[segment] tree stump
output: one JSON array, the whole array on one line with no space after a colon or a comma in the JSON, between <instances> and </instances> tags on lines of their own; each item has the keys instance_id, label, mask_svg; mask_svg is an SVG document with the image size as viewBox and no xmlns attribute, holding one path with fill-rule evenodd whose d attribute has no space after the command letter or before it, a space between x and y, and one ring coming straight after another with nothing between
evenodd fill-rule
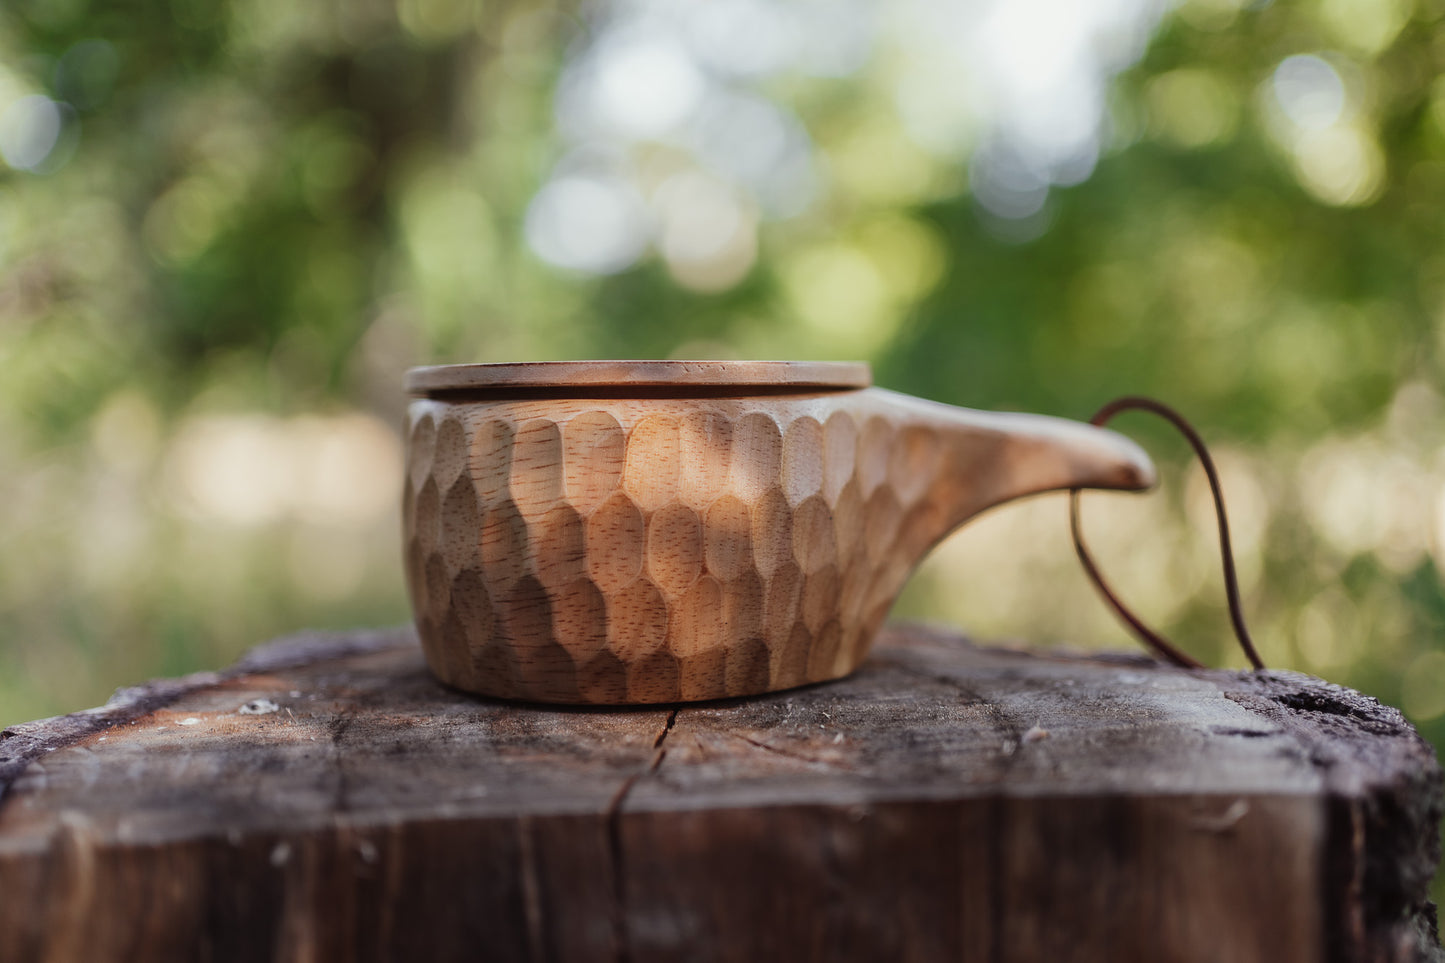
<instances>
[{"instance_id":1,"label":"tree stump","mask_svg":"<svg viewBox=\"0 0 1445 963\"><path fill-rule=\"evenodd\" d=\"M859 673L839 682L743 700L644 710L563 709L489 701L449 690L431 678L410 630L302 636L259 649L229 670L123 690L104 708L6 729L0 743L0 960L253 959L720 960L1292 961L1440 959L1428 889L1437 857L1442 777L1433 752L1396 711L1349 690L1290 672L1181 671L1131 657L1052 655L974 646L960 638L915 627L892 627Z\"/></svg>"}]
</instances>

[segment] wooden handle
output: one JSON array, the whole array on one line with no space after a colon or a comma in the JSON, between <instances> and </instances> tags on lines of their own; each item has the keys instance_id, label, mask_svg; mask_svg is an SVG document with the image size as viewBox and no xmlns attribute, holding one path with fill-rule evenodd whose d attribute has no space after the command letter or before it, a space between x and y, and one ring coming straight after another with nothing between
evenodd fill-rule
<instances>
[{"instance_id":1,"label":"wooden handle","mask_svg":"<svg viewBox=\"0 0 1445 963\"><path fill-rule=\"evenodd\" d=\"M960 523L983 510L1009 500L1042 492L1084 488L1137 491L1154 486L1156 471L1147 453L1132 440L1111 430L1057 417L1025 413L989 412L940 404L890 392L880 392L901 412L900 438L906 457L917 464L934 466L933 482L937 487L936 497L951 506ZM923 453L928 447L938 448L938 458Z\"/></svg>"}]
</instances>

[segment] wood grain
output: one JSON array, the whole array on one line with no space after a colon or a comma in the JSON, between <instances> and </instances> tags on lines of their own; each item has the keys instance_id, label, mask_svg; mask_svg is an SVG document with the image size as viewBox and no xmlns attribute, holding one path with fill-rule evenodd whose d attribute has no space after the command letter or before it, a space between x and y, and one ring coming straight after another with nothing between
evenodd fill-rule
<instances>
[{"instance_id":1,"label":"wood grain","mask_svg":"<svg viewBox=\"0 0 1445 963\"><path fill-rule=\"evenodd\" d=\"M775 361L581 361L573 362L525 362L440 365L410 369L404 382L408 393L423 395L438 392L484 391L499 388L538 388L552 391L618 387L785 388L841 389L864 388L871 384L871 370L866 363Z\"/></svg>"},{"instance_id":2,"label":"wood grain","mask_svg":"<svg viewBox=\"0 0 1445 963\"><path fill-rule=\"evenodd\" d=\"M1067 487L1140 488L1152 483L1152 469L1142 451L1114 433L1057 419L966 411L876 389L819 392L809 389L786 394L700 397L426 397L411 403L404 516L406 566L416 624L432 669L447 683L473 692L515 699L580 704L638 704L736 697L837 678L855 670L911 571L934 543L973 515L1010 498ZM493 381L573 371L567 366L480 366ZM604 365L587 371L595 378L619 377ZM733 369L725 365L706 369L715 380ZM684 366L674 376L681 382L696 374ZM739 379L761 364L738 367ZM448 376L467 378L473 365Z\"/></svg>"},{"instance_id":3,"label":"wood grain","mask_svg":"<svg viewBox=\"0 0 1445 963\"><path fill-rule=\"evenodd\" d=\"M841 960L1375 961L1440 959L1426 890L1437 859L1442 776L1433 754L1396 711L1353 692L1293 673L1186 672L1131 658L1048 656L972 646L960 638L913 628L891 628L860 673L840 682L745 700L636 711L533 707L461 696L435 682L410 631L305 637L261 650L230 670L131 689L106 709L5 729L0 752L0 960L120 959Z\"/></svg>"}]
</instances>

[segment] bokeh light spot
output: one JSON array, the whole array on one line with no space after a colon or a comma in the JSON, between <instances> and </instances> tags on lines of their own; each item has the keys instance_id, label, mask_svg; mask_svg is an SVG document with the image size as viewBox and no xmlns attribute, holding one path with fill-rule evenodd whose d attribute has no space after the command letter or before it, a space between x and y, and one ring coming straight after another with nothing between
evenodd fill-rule
<instances>
[{"instance_id":1,"label":"bokeh light spot","mask_svg":"<svg viewBox=\"0 0 1445 963\"><path fill-rule=\"evenodd\" d=\"M418 178L404 197L401 208L401 218L413 262L419 273L453 290L472 290L476 282L485 282L490 279L496 241L491 208L473 183L447 172L437 172L429 176Z\"/></svg>"},{"instance_id":2,"label":"bokeh light spot","mask_svg":"<svg viewBox=\"0 0 1445 963\"><path fill-rule=\"evenodd\" d=\"M182 508L196 518L249 528L289 518L320 524L357 525L392 511L402 472L400 441L392 430L373 416L355 413L327 417L317 416L283 419L259 415L196 416L182 424L167 456L167 476Z\"/></svg>"},{"instance_id":3,"label":"bokeh light spot","mask_svg":"<svg viewBox=\"0 0 1445 963\"><path fill-rule=\"evenodd\" d=\"M1322 0L1319 9L1320 20L1342 46L1373 56L1384 50L1394 41L1415 10L1413 0Z\"/></svg>"},{"instance_id":4,"label":"bokeh light spot","mask_svg":"<svg viewBox=\"0 0 1445 963\"><path fill-rule=\"evenodd\" d=\"M617 179L583 175L570 175L551 181L535 196L526 214L526 237L533 250L544 260L559 267L595 274L611 274L626 269L640 257L647 245L646 212L631 186Z\"/></svg>"},{"instance_id":5,"label":"bokeh light spot","mask_svg":"<svg viewBox=\"0 0 1445 963\"><path fill-rule=\"evenodd\" d=\"M0 155L10 167L18 170L35 171L42 167L59 143L65 122L65 115L60 104L42 95L36 94L19 98L0 114Z\"/></svg>"},{"instance_id":6,"label":"bokeh light spot","mask_svg":"<svg viewBox=\"0 0 1445 963\"><path fill-rule=\"evenodd\" d=\"M597 106L620 128L642 137L658 136L676 127L694 110L704 92L704 78L684 48L669 35L637 27L609 36L595 52L595 94Z\"/></svg>"},{"instance_id":7,"label":"bokeh light spot","mask_svg":"<svg viewBox=\"0 0 1445 963\"><path fill-rule=\"evenodd\" d=\"M800 24L791 9L766 0L711 0L696 7L687 25L690 45L697 57L712 70L740 77L757 77L779 70L795 57L800 43Z\"/></svg>"},{"instance_id":8,"label":"bokeh light spot","mask_svg":"<svg viewBox=\"0 0 1445 963\"><path fill-rule=\"evenodd\" d=\"M888 283L873 260L856 246L842 243L829 243L804 250L784 264L783 276L793 309L817 336L817 343L825 346L836 356L867 356L887 341L896 330L901 317L895 307Z\"/></svg>"},{"instance_id":9,"label":"bokeh light spot","mask_svg":"<svg viewBox=\"0 0 1445 963\"><path fill-rule=\"evenodd\" d=\"M1319 131L1330 127L1342 118L1346 104L1346 90L1342 79L1333 66L1319 56L1311 55L1297 55L1284 58L1272 75L1271 85L1276 102L1290 121L1304 131Z\"/></svg>"},{"instance_id":10,"label":"bokeh light spot","mask_svg":"<svg viewBox=\"0 0 1445 963\"><path fill-rule=\"evenodd\" d=\"M1185 149L1196 149L1214 144L1226 139L1234 132L1238 118L1238 97L1213 71L1196 68L1181 68L1161 75L1150 81L1146 93L1151 127L1165 140Z\"/></svg>"},{"instance_id":11,"label":"bokeh light spot","mask_svg":"<svg viewBox=\"0 0 1445 963\"><path fill-rule=\"evenodd\" d=\"M1341 206L1360 206L1377 199L1385 181L1385 157L1377 141L1367 132L1351 126L1340 125L1302 134L1294 144L1294 157L1297 173L1303 186L1323 202Z\"/></svg>"},{"instance_id":12,"label":"bokeh light spot","mask_svg":"<svg viewBox=\"0 0 1445 963\"><path fill-rule=\"evenodd\" d=\"M198 176L186 179L163 194L153 202L145 217L143 233L152 254L163 263L177 265L191 261L204 252L224 226L230 209L229 199L221 185L208 178Z\"/></svg>"},{"instance_id":13,"label":"bokeh light spot","mask_svg":"<svg viewBox=\"0 0 1445 963\"><path fill-rule=\"evenodd\" d=\"M916 300L928 294L941 280L947 268L948 258L946 245L935 227L922 220L900 216L879 216L859 229L859 245L868 255L895 296L903 300Z\"/></svg>"},{"instance_id":14,"label":"bokeh light spot","mask_svg":"<svg viewBox=\"0 0 1445 963\"><path fill-rule=\"evenodd\" d=\"M715 291L731 287L746 275L756 258L756 217L725 183L698 173L681 173L668 180L658 191L655 202L661 212L660 250L674 277L685 286L700 290Z\"/></svg>"},{"instance_id":15,"label":"bokeh light spot","mask_svg":"<svg viewBox=\"0 0 1445 963\"><path fill-rule=\"evenodd\" d=\"M1248 0L1185 0L1178 8L1179 15L1186 22L1199 30L1217 31L1225 29L1234 23L1241 9L1248 4Z\"/></svg>"},{"instance_id":16,"label":"bokeh light spot","mask_svg":"<svg viewBox=\"0 0 1445 963\"><path fill-rule=\"evenodd\" d=\"M981 207L994 216L1007 220L1026 220L1042 213L1048 199L1051 183L1049 179L1018 154L999 147L982 149L976 154L970 170L970 185L975 199Z\"/></svg>"}]
</instances>

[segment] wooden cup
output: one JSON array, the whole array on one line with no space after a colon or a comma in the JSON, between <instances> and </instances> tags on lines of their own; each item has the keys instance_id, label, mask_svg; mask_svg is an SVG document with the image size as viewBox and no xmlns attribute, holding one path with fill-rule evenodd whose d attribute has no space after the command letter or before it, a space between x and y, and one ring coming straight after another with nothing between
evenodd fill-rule
<instances>
[{"instance_id":1,"label":"wooden cup","mask_svg":"<svg viewBox=\"0 0 1445 963\"><path fill-rule=\"evenodd\" d=\"M508 699L603 705L662 703L751 695L841 677L857 667L909 574L934 543L982 510L1021 495L1069 488L1144 489L1153 483L1153 467L1138 446L1113 432L1055 418L959 409L871 387L867 365L782 362L562 362L428 367L409 371L410 418L403 516L406 570L418 630L430 667L446 684Z\"/></svg>"}]
</instances>

